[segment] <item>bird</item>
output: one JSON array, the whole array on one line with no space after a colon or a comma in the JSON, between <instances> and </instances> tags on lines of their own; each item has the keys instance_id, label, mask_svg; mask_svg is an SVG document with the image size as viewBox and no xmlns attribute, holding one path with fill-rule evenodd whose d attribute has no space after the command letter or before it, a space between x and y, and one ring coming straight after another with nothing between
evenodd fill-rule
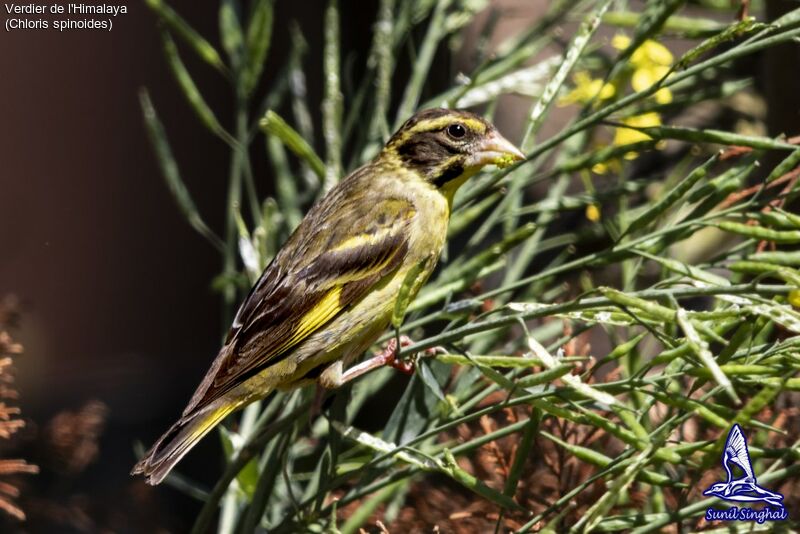
<instances>
[{"instance_id":1,"label":"bird","mask_svg":"<svg viewBox=\"0 0 800 534\"><path fill-rule=\"evenodd\" d=\"M347 368L374 344L390 323L398 294L407 290L412 299L433 272L444 245L455 193L469 178L488 165L505 167L525 159L524 154L484 118L465 110L436 108L418 111L395 132L374 159L346 176L311 208L243 300L219 352L176 423L161 436L134 467L131 475L142 474L149 485L159 484L192 447L229 414L277 390L288 390L315 382L327 389L336 388L373 369L394 361L398 347L391 343L384 352L359 364Z\"/></svg>"},{"instance_id":2,"label":"bird","mask_svg":"<svg viewBox=\"0 0 800 534\"><path fill-rule=\"evenodd\" d=\"M741 428L738 424L734 424L729 432L723 452L723 458L722 463L727 475L727 481L713 484L705 491L703 495L716 496L726 500L744 502L752 502L763 501L774 506L783 507L783 495L765 489L758 484L753 470L745 437ZM735 479L730 466L731 464L737 466L744 473L741 477Z\"/></svg>"}]
</instances>

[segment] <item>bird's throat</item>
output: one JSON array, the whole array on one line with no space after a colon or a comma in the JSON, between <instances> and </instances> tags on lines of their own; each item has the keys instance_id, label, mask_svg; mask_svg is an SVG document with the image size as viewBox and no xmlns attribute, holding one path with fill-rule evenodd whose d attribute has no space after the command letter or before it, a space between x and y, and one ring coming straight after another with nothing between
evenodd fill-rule
<instances>
[{"instance_id":1,"label":"bird's throat","mask_svg":"<svg viewBox=\"0 0 800 534\"><path fill-rule=\"evenodd\" d=\"M477 169L467 169L462 171L462 173L456 177L451 179L438 188L447 199L450 210L451 212L454 197L459 188L471 177L476 174Z\"/></svg>"}]
</instances>

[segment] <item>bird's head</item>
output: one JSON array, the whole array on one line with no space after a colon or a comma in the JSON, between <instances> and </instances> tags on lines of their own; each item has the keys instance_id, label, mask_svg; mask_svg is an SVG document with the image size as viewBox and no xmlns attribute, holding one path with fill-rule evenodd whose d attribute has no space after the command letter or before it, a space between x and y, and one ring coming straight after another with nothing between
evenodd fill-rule
<instances>
[{"instance_id":1,"label":"bird's head","mask_svg":"<svg viewBox=\"0 0 800 534\"><path fill-rule=\"evenodd\" d=\"M405 167L418 173L427 181L450 196L468 178L485 166L492 164L502 167L524 159L524 154L500 134L494 126L484 119L467 111L436 108L420 111L406 121L387 143L383 156L395 158Z\"/></svg>"}]
</instances>

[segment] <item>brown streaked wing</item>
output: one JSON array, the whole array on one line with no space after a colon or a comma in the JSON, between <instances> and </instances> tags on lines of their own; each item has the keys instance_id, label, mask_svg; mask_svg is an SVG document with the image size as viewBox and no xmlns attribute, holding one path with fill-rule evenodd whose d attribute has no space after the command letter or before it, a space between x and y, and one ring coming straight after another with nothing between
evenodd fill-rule
<instances>
[{"instance_id":1,"label":"brown streaked wing","mask_svg":"<svg viewBox=\"0 0 800 534\"><path fill-rule=\"evenodd\" d=\"M225 346L217 357L184 413L201 408L288 354L290 350L335 317L348 306L364 297L373 286L402 263L408 248L408 223L415 212L413 205L405 199L389 198L374 203L364 202L352 207L355 217L348 217L349 225L336 225L332 238L323 232L303 235L305 220L264 273L240 308ZM299 249L308 251L319 250L323 246L321 253L312 256L306 265L285 265ZM316 243L323 238L326 243Z\"/></svg>"}]
</instances>

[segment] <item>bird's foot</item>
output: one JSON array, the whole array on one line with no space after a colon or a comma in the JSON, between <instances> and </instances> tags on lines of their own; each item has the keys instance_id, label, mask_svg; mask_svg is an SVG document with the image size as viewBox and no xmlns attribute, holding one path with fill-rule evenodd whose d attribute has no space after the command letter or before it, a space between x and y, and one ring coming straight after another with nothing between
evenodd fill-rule
<instances>
[{"instance_id":1,"label":"bird's foot","mask_svg":"<svg viewBox=\"0 0 800 534\"><path fill-rule=\"evenodd\" d=\"M431 357L441 353L448 353L443 347L438 346L425 349L420 353L412 355L408 358L403 360L397 359L401 348L410 346L415 343L410 337L403 335L399 339L399 348L397 338L393 338L388 342L386 346L376 357L383 360L384 364L392 367L406 374L413 374L418 359L420 355Z\"/></svg>"},{"instance_id":2,"label":"bird's foot","mask_svg":"<svg viewBox=\"0 0 800 534\"><path fill-rule=\"evenodd\" d=\"M413 340L407 336L400 336L399 341L395 338L389 340L384 349L379 352L372 357L348 369L343 372L341 361L335 362L322 373L318 382L324 387L330 389L336 388L372 370L386 366L392 367L406 374L414 373L418 354L406 359L398 359L400 348L413 345ZM427 356L432 356L438 353L446 353L446 350L440 347L433 347L420 352Z\"/></svg>"},{"instance_id":3,"label":"bird's foot","mask_svg":"<svg viewBox=\"0 0 800 534\"><path fill-rule=\"evenodd\" d=\"M412 345L413 341L410 337L403 335L399 337L399 346L398 343L398 338L394 338L390 339L382 351L376 354L373 358L383 366L390 366L406 374L413 374L416 362L412 359L406 359L402 360L398 359L400 349Z\"/></svg>"}]
</instances>

